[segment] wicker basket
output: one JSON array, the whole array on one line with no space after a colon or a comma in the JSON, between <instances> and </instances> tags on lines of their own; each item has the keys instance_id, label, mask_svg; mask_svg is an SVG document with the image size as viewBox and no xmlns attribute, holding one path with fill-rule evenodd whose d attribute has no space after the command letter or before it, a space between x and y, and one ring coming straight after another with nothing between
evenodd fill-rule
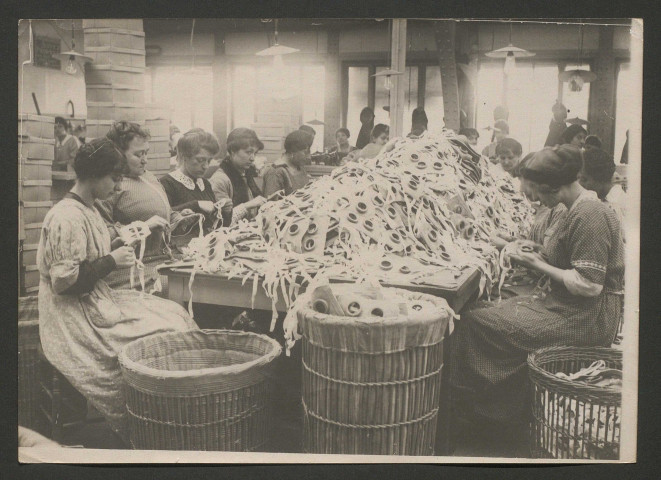
<instances>
[{"instance_id":1,"label":"wicker basket","mask_svg":"<svg viewBox=\"0 0 661 480\"><path fill-rule=\"evenodd\" d=\"M396 290L402 297L432 302L440 308L425 318L384 318L374 317L356 318L325 315L308 308L298 311L299 323L303 336L303 374L304 450L309 453L406 455L433 455L439 406L441 374L443 363L443 340L450 317L450 311L443 299L401 290Z\"/></svg>"},{"instance_id":2,"label":"wicker basket","mask_svg":"<svg viewBox=\"0 0 661 480\"><path fill-rule=\"evenodd\" d=\"M558 372L569 374L574 373L598 360L604 360L609 368L622 369L622 351L614 349L601 347L550 347L531 353L528 358L529 373L532 385L533 421L531 431L531 448L533 456L541 458L576 459L610 459L614 460L619 459L621 403L621 388L592 386L559 378L554 375Z\"/></svg>"},{"instance_id":3,"label":"wicker basket","mask_svg":"<svg viewBox=\"0 0 661 480\"><path fill-rule=\"evenodd\" d=\"M154 335L132 342L120 352L119 358L126 387L126 403L129 416L130 438L133 448L142 449L243 451L253 451L262 448L267 440L269 424L269 398L271 387L271 372L273 360L281 353L281 347L276 341L265 336L251 333L225 330L194 331Z\"/></svg>"},{"instance_id":4,"label":"wicker basket","mask_svg":"<svg viewBox=\"0 0 661 480\"><path fill-rule=\"evenodd\" d=\"M39 390L38 383L38 366L39 362L38 349L40 344L38 314L38 297L32 296L19 298L18 333L18 424L30 428L35 429L38 423L38 394Z\"/></svg>"}]
</instances>

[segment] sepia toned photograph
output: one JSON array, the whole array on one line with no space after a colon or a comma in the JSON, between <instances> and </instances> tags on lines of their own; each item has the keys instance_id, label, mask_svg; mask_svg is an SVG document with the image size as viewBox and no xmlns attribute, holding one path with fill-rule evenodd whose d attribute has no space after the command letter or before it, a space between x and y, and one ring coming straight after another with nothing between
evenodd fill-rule
<instances>
[{"instance_id":1,"label":"sepia toned photograph","mask_svg":"<svg viewBox=\"0 0 661 480\"><path fill-rule=\"evenodd\" d=\"M639 268L643 23L641 19L174 18L22 19L18 25L18 461L22 463L632 463L637 454Z\"/></svg>"}]
</instances>

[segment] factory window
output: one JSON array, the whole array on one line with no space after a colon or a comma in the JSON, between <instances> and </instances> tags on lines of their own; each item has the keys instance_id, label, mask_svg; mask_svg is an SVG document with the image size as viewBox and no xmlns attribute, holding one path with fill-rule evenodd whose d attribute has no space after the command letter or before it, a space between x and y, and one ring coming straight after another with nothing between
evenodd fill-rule
<instances>
[{"instance_id":1,"label":"factory window","mask_svg":"<svg viewBox=\"0 0 661 480\"><path fill-rule=\"evenodd\" d=\"M212 68L208 66L196 66L194 72L187 66L156 66L150 67L151 87L151 94L146 99L154 104L167 106L171 108L171 122L184 132L192 128L202 128L209 131L213 131L213 102L209 100L213 98L213 83Z\"/></svg>"},{"instance_id":2,"label":"factory window","mask_svg":"<svg viewBox=\"0 0 661 480\"><path fill-rule=\"evenodd\" d=\"M551 108L558 96L558 68L556 64L547 63L518 62L514 71L507 80L507 92L505 88L502 62L488 62L481 65L479 69L477 90L478 94L477 105L476 127L480 134L478 149L483 149L491 140L493 131L486 129L494 124L493 113L496 106L506 104L509 110L510 136L520 142L525 152L534 151L542 148L547 136L549 123L552 117Z\"/></svg>"},{"instance_id":3,"label":"factory window","mask_svg":"<svg viewBox=\"0 0 661 480\"><path fill-rule=\"evenodd\" d=\"M629 62L620 64L617 80L615 122L615 131L614 154L615 162L619 163L621 158L623 149L626 139L626 132L631 128L634 121L635 106L640 104L640 90L641 92L640 80L633 75Z\"/></svg>"}]
</instances>

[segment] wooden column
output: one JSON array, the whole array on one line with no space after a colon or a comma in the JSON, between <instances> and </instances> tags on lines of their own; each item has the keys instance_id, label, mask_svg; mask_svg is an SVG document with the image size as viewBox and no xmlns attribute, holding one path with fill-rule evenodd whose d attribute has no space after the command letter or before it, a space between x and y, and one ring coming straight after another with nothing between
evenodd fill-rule
<instances>
[{"instance_id":1,"label":"wooden column","mask_svg":"<svg viewBox=\"0 0 661 480\"><path fill-rule=\"evenodd\" d=\"M231 73L229 64L225 54L224 37L224 33L220 32L215 34L215 54L212 65L213 119L213 129L220 142L222 150L225 146L225 140L228 134L228 127L229 89Z\"/></svg>"},{"instance_id":2,"label":"wooden column","mask_svg":"<svg viewBox=\"0 0 661 480\"><path fill-rule=\"evenodd\" d=\"M342 100L341 95L341 76L339 54L339 30L328 31L328 47L325 65L325 87L324 110L324 148L335 144L334 134L336 129L341 126L341 104Z\"/></svg>"},{"instance_id":3,"label":"wooden column","mask_svg":"<svg viewBox=\"0 0 661 480\"><path fill-rule=\"evenodd\" d=\"M590 123L589 132L598 136L602 141L603 149L612 154L614 146L613 142L614 138L615 98L616 70L615 59L613 49L613 41L614 27L601 26L599 30L599 47L592 68L597 77L595 81L591 83L589 116L588 120Z\"/></svg>"},{"instance_id":4,"label":"wooden column","mask_svg":"<svg viewBox=\"0 0 661 480\"><path fill-rule=\"evenodd\" d=\"M446 128L458 130L460 127L459 98L457 72L455 56L455 32L456 30L454 21L437 21L435 24L435 35L441 76L444 106L444 121Z\"/></svg>"},{"instance_id":5,"label":"wooden column","mask_svg":"<svg viewBox=\"0 0 661 480\"><path fill-rule=\"evenodd\" d=\"M390 97L389 101L390 109L390 137L401 136L407 134L403 130L403 107L405 103L404 75L395 75L391 77L392 86L390 90ZM407 19L392 19L391 53L391 68L400 72L405 73L406 69L406 41Z\"/></svg>"}]
</instances>

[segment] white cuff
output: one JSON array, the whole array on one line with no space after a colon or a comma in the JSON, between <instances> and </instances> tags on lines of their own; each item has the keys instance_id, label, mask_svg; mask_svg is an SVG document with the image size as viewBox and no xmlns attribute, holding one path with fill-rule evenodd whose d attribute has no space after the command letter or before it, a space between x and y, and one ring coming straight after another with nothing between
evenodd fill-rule
<instances>
[{"instance_id":1,"label":"white cuff","mask_svg":"<svg viewBox=\"0 0 661 480\"><path fill-rule=\"evenodd\" d=\"M574 295L577 295L585 297L595 297L599 295L603 289L603 285L597 284L585 279L577 270L574 269L570 270L565 270L562 277L564 284L568 291Z\"/></svg>"}]
</instances>

